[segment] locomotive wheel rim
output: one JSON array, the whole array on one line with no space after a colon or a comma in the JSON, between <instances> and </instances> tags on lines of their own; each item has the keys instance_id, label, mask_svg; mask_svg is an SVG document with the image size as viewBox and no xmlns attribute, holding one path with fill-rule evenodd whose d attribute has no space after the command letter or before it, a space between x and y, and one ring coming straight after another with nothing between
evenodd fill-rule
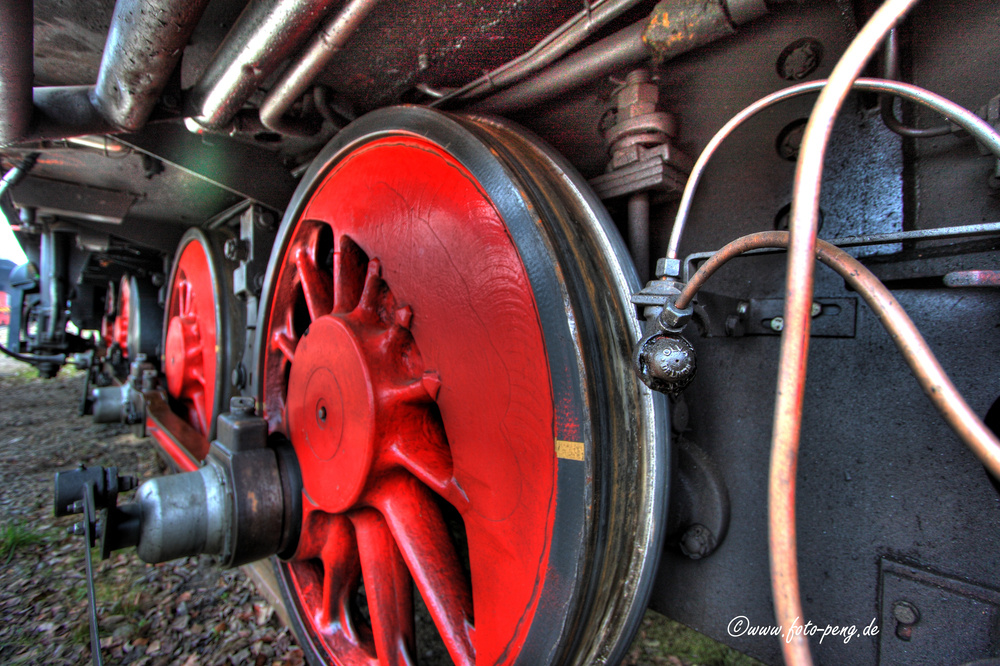
<instances>
[{"instance_id":1,"label":"locomotive wheel rim","mask_svg":"<svg viewBox=\"0 0 1000 666\"><path fill-rule=\"evenodd\" d=\"M113 342L118 344L122 352L123 356L128 357L129 319L132 306L131 283L131 277L125 274L121 279L119 287L117 313L112 326L113 330Z\"/></svg>"},{"instance_id":2,"label":"locomotive wheel rim","mask_svg":"<svg viewBox=\"0 0 1000 666\"><path fill-rule=\"evenodd\" d=\"M303 471L303 529L297 554L276 568L296 631L311 660L344 664L402 662L412 648L411 573L455 663L580 663L621 658L645 608L661 545L666 473L664 401L640 387L628 367L628 345L639 335L627 297L638 283L615 231L578 175L534 141L505 126L478 118L459 121L423 108L376 111L342 132L315 160L286 213L268 267L256 343L259 372L254 373L270 428L291 439ZM464 521L471 586L436 503L445 501ZM363 579L372 625L357 620L357 580ZM339 418L336 442L316 443ZM564 209L554 210L546 196L559 189ZM545 173L546 184L529 182L531 169ZM504 440L503 428L528 437ZM517 400L533 403L511 417Z\"/></svg>"},{"instance_id":3,"label":"locomotive wheel rim","mask_svg":"<svg viewBox=\"0 0 1000 666\"><path fill-rule=\"evenodd\" d=\"M186 234L180 243L170 277L164 328L162 365L170 397L174 399L186 421L207 438L211 436L215 417L219 409L217 398L225 371L218 336L222 329L222 311L219 305L219 285L207 238L197 229Z\"/></svg>"}]
</instances>

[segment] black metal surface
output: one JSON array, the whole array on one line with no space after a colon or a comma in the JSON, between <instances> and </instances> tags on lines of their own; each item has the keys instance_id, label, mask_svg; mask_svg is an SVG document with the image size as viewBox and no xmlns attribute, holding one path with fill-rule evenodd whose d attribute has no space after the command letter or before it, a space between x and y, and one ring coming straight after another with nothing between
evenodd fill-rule
<instances>
[{"instance_id":1,"label":"black metal surface","mask_svg":"<svg viewBox=\"0 0 1000 666\"><path fill-rule=\"evenodd\" d=\"M297 182L272 152L218 135L196 135L177 125L165 124L139 133L118 135L117 140L137 150L155 157L205 181L239 196L250 199L278 211L283 210L296 186Z\"/></svg>"}]
</instances>

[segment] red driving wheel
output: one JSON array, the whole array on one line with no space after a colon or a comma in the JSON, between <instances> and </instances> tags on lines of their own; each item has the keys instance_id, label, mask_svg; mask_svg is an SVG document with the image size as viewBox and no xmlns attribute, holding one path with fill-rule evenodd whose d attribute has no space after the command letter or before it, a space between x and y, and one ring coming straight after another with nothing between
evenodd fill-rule
<instances>
[{"instance_id":1,"label":"red driving wheel","mask_svg":"<svg viewBox=\"0 0 1000 666\"><path fill-rule=\"evenodd\" d=\"M347 665L415 662L414 587L422 599L452 661L457 664L552 663L616 648L636 628L655 564L659 535L648 514L662 510L663 485L640 489L627 507L602 494L630 473L657 468L662 442L653 427L654 399L636 383L628 366L630 331L626 278L616 256L585 244L612 246L610 227L562 169L548 161L553 178L517 176L517 164L546 157L538 146L521 146L511 129L481 123L506 142L494 147L449 117L418 108L375 113L345 131L317 160L285 217L266 282L258 347L264 412L271 430L292 442L303 482L302 530L297 550L278 570L297 632L312 661ZM557 226L573 218L576 206L590 219L589 240L571 239ZM604 341L621 351L621 363L594 351ZM597 396L587 388L595 380L622 383ZM516 149L527 153L504 165L496 153ZM608 546L610 529L621 530L624 542ZM588 263L608 271L585 279ZM602 449L619 437L624 450ZM571 246L591 257L563 255ZM565 199L552 211L550 195ZM611 409L635 410L625 419ZM608 597L609 580L619 588Z\"/></svg>"},{"instance_id":2,"label":"red driving wheel","mask_svg":"<svg viewBox=\"0 0 1000 666\"><path fill-rule=\"evenodd\" d=\"M233 294L232 277L233 264L223 259L223 245L228 235L191 229L181 238L169 279L162 338L162 367L174 411L205 437L205 447L189 452L199 461L207 452L207 444L215 435L215 420L219 413L228 407L230 397L238 394L238 387L232 385L231 376L234 364L242 353L244 330L240 307Z\"/></svg>"}]
</instances>

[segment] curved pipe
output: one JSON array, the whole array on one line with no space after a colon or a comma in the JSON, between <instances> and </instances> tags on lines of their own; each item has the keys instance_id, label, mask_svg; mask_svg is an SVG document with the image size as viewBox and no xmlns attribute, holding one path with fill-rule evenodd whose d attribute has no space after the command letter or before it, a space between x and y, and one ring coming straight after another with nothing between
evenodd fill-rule
<instances>
[{"instance_id":1,"label":"curved pipe","mask_svg":"<svg viewBox=\"0 0 1000 666\"><path fill-rule=\"evenodd\" d=\"M724 140L738 127L747 120L774 104L794 97L819 91L827 84L827 80L819 80L794 85L775 92L746 107L721 127L704 148L689 175L672 228L666 255L669 259L677 259L680 241L689 216L694 194L710 160ZM966 130L1000 159L1000 134L979 116L947 99L915 85L882 79L860 78L853 83L853 89L880 92L901 97L935 110Z\"/></svg>"},{"instance_id":2,"label":"curved pipe","mask_svg":"<svg viewBox=\"0 0 1000 666\"><path fill-rule=\"evenodd\" d=\"M790 632L794 623L803 621L797 566L794 498L813 300L814 259L818 226L820 192L824 157L836 117L854 82L890 30L919 0L886 0L858 33L836 65L814 107L805 131L796 168L790 217L790 240L785 289L784 329L781 341L772 436L769 488L769 545L772 585L777 623ZM782 645L785 661L790 664L812 665L807 636L798 631L794 636L789 633Z\"/></svg>"},{"instance_id":3,"label":"curved pipe","mask_svg":"<svg viewBox=\"0 0 1000 666\"><path fill-rule=\"evenodd\" d=\"M49 139L64 139L82 135L141 130L149 118L209 0L177 2L170 0L117 0L103 54L96 85L31 87L33 72L31 1L3 0L0 4L0 110L0 146Z\"/></svg>"},{"instance_id":4,"label":"curved pipe","mask_svg":"<svg viewBox=\"0 0 1000 666\"><path fill-rule=\"evenodd\" d=\"M313 136L316 132L306 124L294 122L283 117L295 101L305 93L315 78L343 47L380 0L350 0L326 23L312 40L302 56L284 73L268 94L260 108L259 113L262 124L269 129L282 134L300 136Z\"/></svg>"}]
</instances>

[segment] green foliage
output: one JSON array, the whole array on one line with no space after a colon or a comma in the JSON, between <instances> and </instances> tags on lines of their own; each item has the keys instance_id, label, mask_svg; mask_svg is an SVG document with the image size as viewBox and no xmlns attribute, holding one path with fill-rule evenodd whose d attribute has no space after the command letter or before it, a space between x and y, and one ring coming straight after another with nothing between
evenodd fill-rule
<instances>
[{"instance_id":1,"label":"green foliage","mask_svg":"<svg viewBox=\"0 0 1000 666\"><path fill-rule=\"evenodd\" d=\"M33 530L20 521L15 521L5 525L0 531L0 556L5 557L7 562L12 558L15 550L42 543L46 540L41 533Z\"/></svg>"}]
</instances>

